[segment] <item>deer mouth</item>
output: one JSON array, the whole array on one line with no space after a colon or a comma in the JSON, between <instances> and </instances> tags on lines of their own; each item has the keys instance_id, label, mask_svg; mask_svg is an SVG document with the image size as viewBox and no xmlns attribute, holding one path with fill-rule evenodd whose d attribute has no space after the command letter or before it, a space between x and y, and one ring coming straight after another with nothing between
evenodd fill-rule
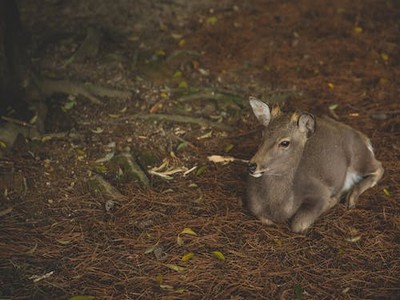
<instances>
[{"instance_id":1,"label":"deer mouth","mask_svg":"<svg viewBox=\"0 0 400 300\"><path fill-rule=\"evenodd\" d=\"M262 172L250 173L248 174L251 176L255 178L257 178L261 177L264 173L263 170Z\"/></svg>"}]
</instances>

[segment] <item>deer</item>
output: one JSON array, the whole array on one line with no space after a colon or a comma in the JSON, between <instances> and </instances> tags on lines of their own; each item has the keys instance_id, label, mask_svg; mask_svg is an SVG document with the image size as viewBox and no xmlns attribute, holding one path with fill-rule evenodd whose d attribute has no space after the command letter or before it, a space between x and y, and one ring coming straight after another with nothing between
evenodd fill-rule
<instances>
[{"instance_id":1,"label":"deer","mask_svg":"<svg viewBox=\"0 0 400 300\"><path fill-rule=\"evenodd\" d=\"M284 113L276 104L271 110L265 102L250 96L249 101L253 112L258 121L264 126L262 140L257 151L247 164L247 197L245 204L248 210L264 224L270 225L289 222L291 230L295 233L304 234L319 217L337 204L343 199L348 208L354 208L359 196L368 189L374 187L382 177L384 172L381 162L376 159L370 140L363 134L347 125L327 117L319 118L309 113L297 111L292 113Z\"/></svg>"}]
</instances>

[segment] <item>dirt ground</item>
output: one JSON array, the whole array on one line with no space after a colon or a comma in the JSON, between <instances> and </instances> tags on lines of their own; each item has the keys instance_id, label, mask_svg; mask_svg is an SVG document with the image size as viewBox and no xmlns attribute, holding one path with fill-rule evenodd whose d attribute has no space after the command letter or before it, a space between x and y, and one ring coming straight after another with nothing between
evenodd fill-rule
<instances>
[{"instance_id":1,"label":"dirt ground","mask_svg":"<svg viewBox=\"0 0 400 300\"><path fill-rule=\"evenodd\" d=\"M80 95L56 95L49 100L48 135L19 145L3 158L0 182L0 299L71 299L129 299L400 299L400 289L400 2L395 0L281 1L178 1L79 1L19 1L24 27L31 37L29 47L32 61L44 76L95 84L131 92L128 98L100 97L102 104L97 104ZM384 178L377 186L362 195L356 208L349 210L341 203L320 218L305 235L291 233L287 224L271 227L264 226L240 206L246 190L245 163L238 161L222 164L210 162L208 156L217 154L248 160L255 152L262 133L246 102L250 94L271 103L278 102L286 109L302 109L318 115L328 115L359 129L370 137L377 156L385 168ZM98 52L81 60L70 60L85 39L88 28L94 28L100 35ZM115 160L122 152L147 173L150 183L137 179Z\"/></svg>"}]
</instances>

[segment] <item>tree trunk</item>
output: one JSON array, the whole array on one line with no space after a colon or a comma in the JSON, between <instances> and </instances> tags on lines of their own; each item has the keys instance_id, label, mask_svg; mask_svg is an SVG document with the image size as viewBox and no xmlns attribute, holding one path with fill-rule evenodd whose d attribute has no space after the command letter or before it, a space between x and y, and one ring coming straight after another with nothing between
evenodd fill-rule
<instances>
[{"instance_id":1,"label":"tree trunk","mask_svg":"<svg viewBox=\"0 0 400 300\"><path fill-rule=\"evenodd\" d=\"M25 47L18 8L15 0L1 0L0 3L0 116L13 116L19 119L26 120L31 114L25 98L24 91L29 84L32 74L32 68Z\"/></svg>"}]
</instances>

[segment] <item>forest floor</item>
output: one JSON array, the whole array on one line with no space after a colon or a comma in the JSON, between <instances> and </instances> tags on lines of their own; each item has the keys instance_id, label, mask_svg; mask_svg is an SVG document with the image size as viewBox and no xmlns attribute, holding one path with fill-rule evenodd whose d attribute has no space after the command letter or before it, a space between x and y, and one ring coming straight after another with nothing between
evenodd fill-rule
<instances>
[{"instance_id":1,"label":"forest floor","mask_svg":"<svg viewBox=\"0 0 400 300\"><path fill-rule=\"evenodd\" d=\"M114 299L400 299L400 3L396 1L349 0L327 1L187 1L94 1L19 1L23 26L31 37L29 45L32 62L43 76L92 84L127 92L127 97L98 97L95 102L79 94L55 94L48 102L47 134L15 147L1 162L9 168L0 175L0 299L71 299ZM239 160L224 164L208 161L210 155L230 156L247 161L256 152L262 132L246 101L250 94L270 103L279 102L285 110L298 109L335 118L365 133L371 139L377 157L383 164L386 173L379 184L362 195L356 208L349 210L341 203L321 217L305 235L291 233L287 224L271 227L263 225L240 205L246 190L245 164ZM90 35L93 39L83 56L76 55ZM144 171L140 180L131 174L132 168Z\"/></svg>"}]
</instances>

